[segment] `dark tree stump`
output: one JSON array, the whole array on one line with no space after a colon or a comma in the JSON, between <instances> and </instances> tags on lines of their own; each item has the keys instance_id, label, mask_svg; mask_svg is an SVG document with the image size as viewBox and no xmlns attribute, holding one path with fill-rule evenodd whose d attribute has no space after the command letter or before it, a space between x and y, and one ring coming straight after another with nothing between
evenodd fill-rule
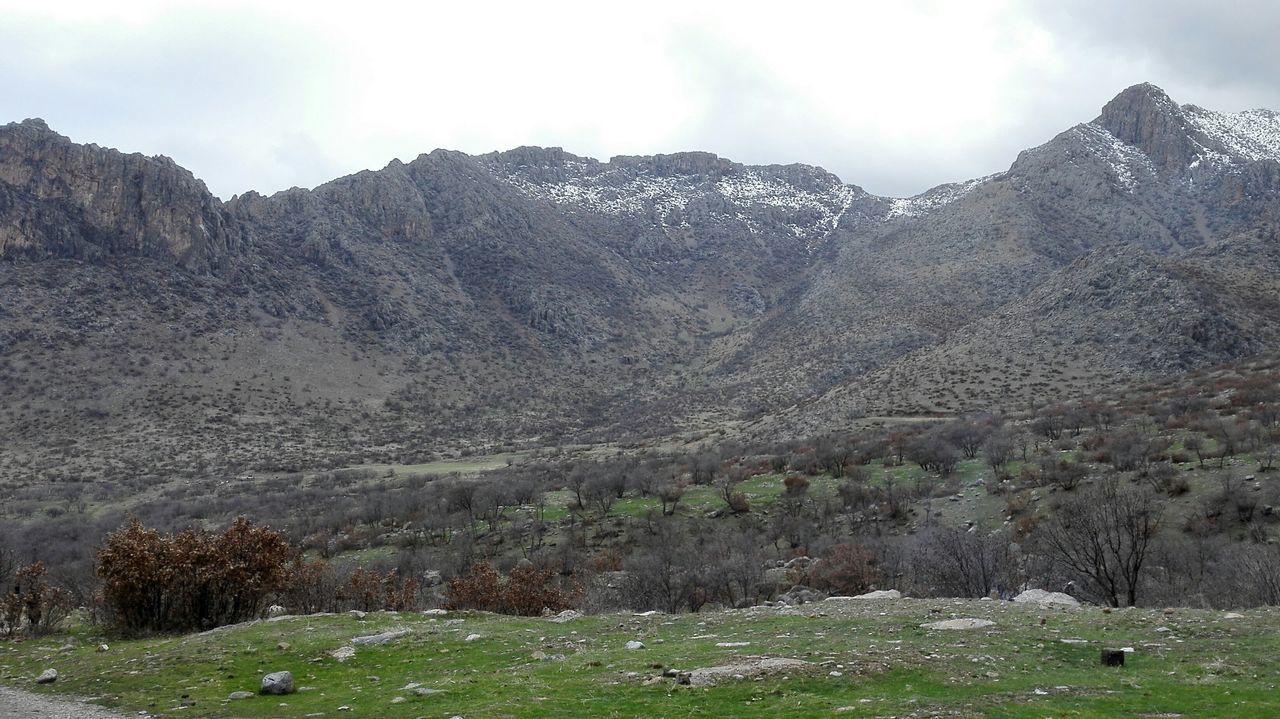
<instances>
[{"instance_id":1,"label":"dark tree stump","mask_svg":"<svg viewBox=\"0 0 1280 719\"><path fill-rule=\"evenodd\" d=\"M1101 652L1101 662L1104 666L1113 667L1121 667L1125 665L1125 652L1121 650L1111 649L1103 649Z\"/></svg>"}]
</instances>

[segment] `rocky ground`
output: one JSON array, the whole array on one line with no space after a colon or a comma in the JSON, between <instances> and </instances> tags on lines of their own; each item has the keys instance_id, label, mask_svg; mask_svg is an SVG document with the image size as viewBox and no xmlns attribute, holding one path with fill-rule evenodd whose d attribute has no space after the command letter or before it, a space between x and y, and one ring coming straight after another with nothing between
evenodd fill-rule
<instances>
[{"instance_id":1,"label":"rocky ground","mask_svg":"<svg viewBox=\"0 0 1280 719\"><path fill-rule=\"evenodd\" d=\"M123 715L72 698L40 695L18 689L0 686L0 715L8 719L122 719Z\"/></svg>"}]
</instances>

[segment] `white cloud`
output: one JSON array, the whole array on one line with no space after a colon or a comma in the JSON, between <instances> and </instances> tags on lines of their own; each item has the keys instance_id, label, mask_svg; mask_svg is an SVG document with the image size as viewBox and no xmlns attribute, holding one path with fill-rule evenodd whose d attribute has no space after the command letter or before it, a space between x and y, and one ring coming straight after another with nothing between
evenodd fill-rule
<instances>
[{"instance_id":1,"label":"white cloud","mask_svg":"<svg viewBox=\"0 0 1280 719\"><path fill-rule=\"evenodd\" d=\"M817 163L877 193L904 194L1001 169L1020 151L1096 114L1100 105L1125 86L1147 79L1163 84L1181 101L1280 105L1271 84L1273 52L1244 19L1222 21L1222 34L1241 47L1223 48L1253 62L1249 82L1226 82L1227 70L1187 62L1159 32L1125 36L1106 23L1135 23L1143 13L1162 15L1158 6L1108 13L1100 2L1053 3L1006 0L814 3L668 2L646 3L436 3L62 2L50 7L0 0L0 121L39 115L73 139L174 156L224 197L252 188L267 192L326 179L442 147L477 153L525 144L560 145L573 152L600 157L704 148L747 163ZM1213 26L1183 4L1152 26L1176 37L1179 18L1190 18L1201 36L1187 46L1212 60Z\"/></svg>"}]
</instances>

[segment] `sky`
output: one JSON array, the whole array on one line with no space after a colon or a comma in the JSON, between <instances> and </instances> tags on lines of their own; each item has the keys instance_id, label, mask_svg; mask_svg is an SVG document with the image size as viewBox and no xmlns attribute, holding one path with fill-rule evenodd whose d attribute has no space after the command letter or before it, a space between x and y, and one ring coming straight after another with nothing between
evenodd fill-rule
<instances>
[{"instance_id":1,"label":"sky","mask_svg":"<svg viewBox=\"0 0 1280 719\"><path fill-rule=\"evenodd\" d=\"M174 158L224 199L251 189L267 194L294 186L306 187L442 147L476 154L526 145L556 146L593 158L703 149L746 164L816 164L878 195L901 196L1006 169L1019 152L1097 115L1103 104L1126 87L1149 80L1179 101L1225 111L1280 106L1280 46L1270 34L1280 25L1280 4L1270 0L1125 0L918 0L822 2L483 2L241 2L0 0L0 123L38 117L74 140Z\"/></svg>"}]
</instances>

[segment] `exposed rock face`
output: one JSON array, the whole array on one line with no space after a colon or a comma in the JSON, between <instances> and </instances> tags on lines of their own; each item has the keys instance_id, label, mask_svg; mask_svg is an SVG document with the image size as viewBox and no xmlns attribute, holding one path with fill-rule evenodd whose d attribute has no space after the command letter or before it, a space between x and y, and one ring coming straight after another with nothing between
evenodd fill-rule
<instances>
[{"instance_id":1,"label":"exposed rock face","mask_svg":"<svg viewBox=\"0 0 1280 719\"><path fill-rule=\"evenodd\" d=\"M860 413L893 414L1021 407L1050 384L1042 368L1082 367L1053 385L1062 397L1098 390L1105 382L1227 361L1280 344L1275 228L1280 222L1280 118L1267 111L1222 113L1176 104L1157 88L1144 84L1124 91L1097 117L1021 154L1005 173L937 187L913 198L879 198L810 165L749 166L699 152L597 161L554 148L524 148L478 156L440 150L304 190L240 196L222 204L172 161L75 144L33 120L0 129L0 360L50 352L48 361L0 364L12 401L0 410L0 431L17 451L62 467L48 453L64 439L106 435L98 425L141 418L132 454L165 457L164 473L216 459L228 466L286 471L353 452L353 442L377 449L379 461L401 461L432 440L508 441L655 435L710 417L745 420L755 433L823 431ZM253 416L300 440L272 450ZM365 417L357 440L328 420L336 413ZM15 408L54 405L40 423ZM101 461L66 468L91 475Z\"/></svg>"},{"instance_id":2,"label":"exposed rock face","mask_svg":"<svg viewBox=\"0 0 1280 719\"><path fill-rule=\"evenodd\" d=\"M49 129L41 120L29 120L0 127L0 258L17 256L98 259L114 256L140 256L170 259L194 270L208 270L225 261L236 244L236 232L228 227L220 204L192 174L164 156L151 158L75 143Z\"/></svg>"},{"instance_id":3,"label":"exposed rock face","mask_svg":"<svg viewBox=\"0 0 1280 719\"><path fill-rule=\"evenodd\" d=\"M1168 172L1182 172L1195 156L1198 145L1195 136L1200 134L1190 127L1181 108L1161 89L1147 82L1126 89L1104 107L1100 116L1095 122L1123 142L1141 150L1161 169Z\"/></svg>"}]
</instances>

